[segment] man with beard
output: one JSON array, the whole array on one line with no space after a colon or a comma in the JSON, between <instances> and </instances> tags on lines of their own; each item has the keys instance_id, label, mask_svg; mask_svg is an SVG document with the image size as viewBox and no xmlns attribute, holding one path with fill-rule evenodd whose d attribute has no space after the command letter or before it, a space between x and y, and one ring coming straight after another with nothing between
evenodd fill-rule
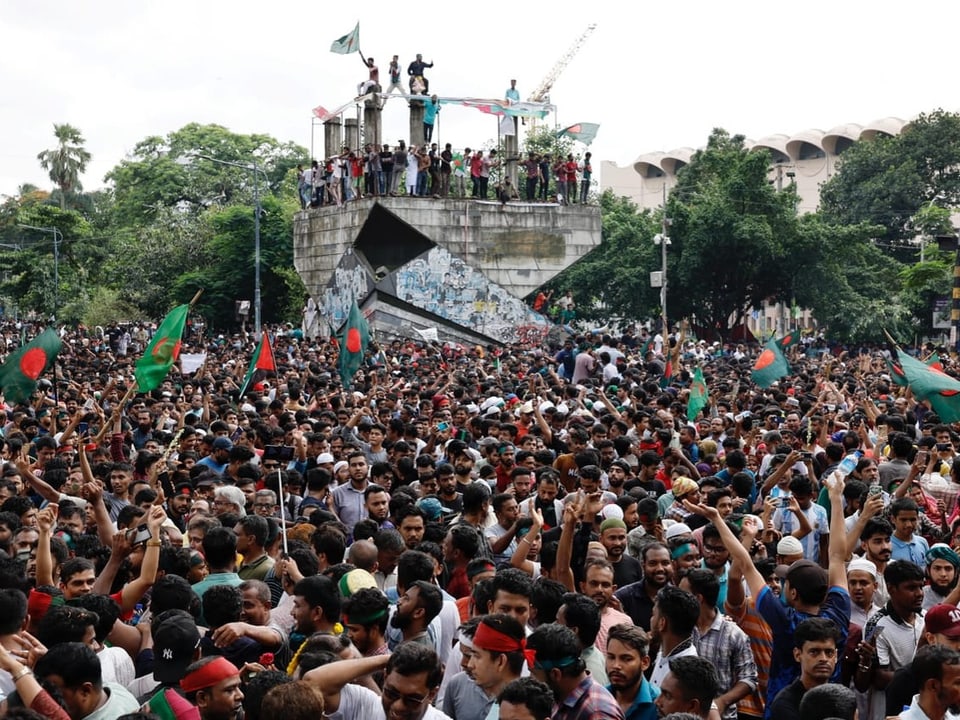
<instances>
[{"instance_id":1,"label":"man with beard","mask_svg":"<svg viewBox=\"0 0 960 720\"><path fill-rule=\"evenodd\" d=\"M914 661L914 668L919 684L919 693L914 697L910 707L898 716L903 720L943 720L950 717L955 717L960 710L960 653L942 646L921 649Z\"/></svg>"},{"instance_id":2,"label":"man with beard","mask_svg":"<svg viewBox=\"0 0 960 720\"><path fill-rule=\"evenodd\" d=\"M585 663L580 657L581 650L576 634L570 629L561 625L551 623L539 626L528 638L527 647L535 653L535 660L531 669L531 675L551 688L555 702L562 710L555 714L555 718L579 718L623 720L623 712L610 692L591 677L586 671Z\"/></svg>"},{"instance_id":3,"label":"man with beard","mask_svg":"<svg viewBox=\"0 0 960 720\"><path fill-rule=\"evenodd\" d=\"M924 587L924 595L923 608L925 612L935 605L946 602L945 598L957 584L957 572L960 565L960 556L945 543L935 543L926 554L926 574L929 584Z\"/></svg>"},{"instance_id":4,"label":"man with beard","mask_svg":"<svg viewBox=\"0 0 960 720\"><path fill-rule=\"evenodd\" d=\"M144 409L137 412L137 424L132 433L132 443L137 451L143 450L147 442L155 439L153 433L153 422L149 411Z\"/></svg>"},{"instance_id":5,"label":"man with beard","mask_svg":"<svg viewBox=\"0 0 960 720\"><path fill-rule=\"evenodd\" d=\"M837 662L837 646L840 641L840 632L834 623L824 618L808 618L797 626L794 636L794 656L800 667L800 677L780 691L772 703L769 715L780 720L800 720L800 703L805 693L812 688L829 683Z\"/></svg>"},{"instance_id":6,"label":"man with beard","mask_svg":"<svg viewBox=\"0 0 960 720\"><path fill-rule=\"evenodd\" d=\"M893 531L892 525L886 519L874 517L868 517L863 521L863 525L859 535L859 544L864 553L863 557L875 565L878 576L878 585L874 600L874 604L881 608L887 601L887 591L884 579L884 572L892 555L892 543L891 538Z\"/></svg>"},{"instance_id":7,"label":"man with beard","mask_svg":"<svg viewBox=\"0 0 960 720\"><path fill-rule=\"evenodd\" d=\"M464 446L455 451L452 446L448 449L453 465L457 486L457 490L462 493L464 489L474 482L472 475L474 468L475 461L468 448Z\"/></svg>"},{"instance_id":8,"label":"man with beard","mask_svg":"<svg viewBox=\"0 0 960 720\"><path fill-rule=\"evenodd\" d=\"M610 491L619 498L624 494L624 485L630 473L630 466L626 461L618 459L612 462L607 469L607 480Z\"/></svg>"},{"instance_id":9,"label":"man with beard","mask_svg":"<svg viewBox=\"0 0 960 720\"><path fill-rule=\"evenodd\" d=\"M611 516L600 524L600 541L604 546L607 552L607 556L614 569L614 582L617 587L624 587L642 579L642 568L640 562L626 554L627 540L627 527L625 521Z\"/></svg>"},{"instance_id":10,"label":"man with beard","mask_svg":"<svg viewBox=\"0 0 960 720\"><path fill-rule=\"evenodd\" d=\"M362 588L343 601L343 614L346 631L351 641L365 658L389 653L386 638L386 631L389 614L389 601L383 593L374 588Z\"/></svg>"},{"instance_id":11,"label":"man with beard","mask_svg":"<svg viewBox=\"0 0 960 720\"><path fill-rule=\"evenodd\" d=\"M389 495L384 487L374 484L369 484L364 491L364 500L367 517L377 522L381 530L386 529L393 529L393 525L389 520Z\"/></svg>"},{"instance_id":12,"label":"man with beard","mask_svg":"<svg viewBox=\"0 0 960 720\"><path fill-rule=\"evenodd\" d=\"M525 466L518 466L511 472L511 484L506 491L512 495L518 504L522 503L532 497L533 479L533 474L531 469Z\"/></svg>"},{"instance_id":13,"label":"man with beard","mask_svg":"<svg viewBox=\"0 0 960 720\"><path fill-rule=\"evenodd\" d=\"M436 473L438 488L437 498L441 501L442 506L451 510L455 513L461 512L462 508L462 495L458 490L458 482L454 467L448 463L442 463L437 466Z\"/></svg>"},{"instance_id":14,"label":"man with beard","mask_svg":"<svg viewBox=\"0 0 960 720\"><path fill-rule=\"evenodd\" d=\"M953 605L943 604L932 607L925 615L924 641L927 646L939 646L960 652L960 609ZM911 699L920 691L920 684L914 669L915 657L913 662L896 671L886 691L886 716L895 715L911 703Z\"/></svg>"},{"instance_id":15,"label":"man with beard","mask_svg":"<svg viewBox=\"0 0 960 720\"><path fill-rule=\"evenodd\" d=\"M167 500L166 505L167 516L180 531L182 535L187 533L187 516L190 512L192 501L193 487L191 483L187 482L181 482L176 485L174 494Z\"/></svg>"},{"instance_id":16,"label":"man with beard","mask_svg":"<svg viewBox=\"0 0 960 720\"><path fill-rule=\"evenodd\" d=\"M187 699L198 708L200 720L235 720L243 715L242 703L244 696L241 687L240 671L228 660L221 656L210 656L202 659L188 667L180 684Z\"/></svg>"},{"instance_id":17,"label":"man with beard","mask_svg":"<svg viewBox=\"0 0 960 720\"><path fill-rule=\"evenodd\" d=\"M654 701L660 692L646 680L645 673L650 664L649 651L650 640L647 633L629 623L611 626L608 636L605 668L609 683L607 688L614 696L623 711L626 720L656 720L658 714Z\"/></svg>"},{"instance_id":18,"label":"man with beard","mask_svg":"<svg viewBox=\"0 0 960 720\"><path fill-rule=\"evenodd\" d=\"M584 574L584 579L580 584L580 589L582 593L593 600L600 609L601 619L601 626L595 642L598 651L603 655L606 650L606 639L609 628L614 625L630 621L630 616L613 608L610 603L613 594L617 587L614 582L614 571L612 565L607 560L599 558L588 558L585 563Z\"/></svg>"},{"instance_id":19,"label":"man with beard","mask_svg":"<svg viewBox=\"0 0 960 720\"><path fill-rule=\"evenodd\" d=\"M133 480L133 467L127 463L115 463L110 469L109 480L111 491L102 493L103 500L109 512L111 520L116 523L120 510L132 502L129 490Z\"/></svg>"},{"instance_id":20,"label":"man with beard","mask_svg":"<svg viewBox=\"0 0 960 720\"><path fill-rule=\"evenodd\" d=\"M497 522L485 529L484 533L494 555L494 562L498 565L505 563L509 563L517 546L516 536L518 528L519 512L517 502L511 494L504 492L493 496L492 505Z\"/></svg>"},{"instance_id":21,"label":"man with beard","mask_svg":"<svg viewBox=\"0 0 960 720\"><path fill-rule=\"evenodd\" d=\"M295 646L297 637L302 641L314 634L332 635L341 615L342 603L341 596L332 579L322 575L316 575L302 578L293 588L293 602L290 612L293 622L293 628L291 632L291 650Z\"/></svg>"},{"instance_id":22,"label":"man with beard","mask_svg":"<svg viewBox=\"0 0 960 720\"><path fill-rule=\"evenodd\" d=\"M496 473L496 488L497 492L504 492L509 484L512 472L515 466L515 447L510 443L502 443L499 448L498 453L498 460L495 467Z\"/></svg>"},{"instance_id":23,"label":"man with beard","mask_svg":"<svg viewBox=\"0 0 960 720\"><path fill-rule=\"evenodd\" d=\"M658 592L670 583L672 576L672 565L668 548L660 542L653 542L644 547L641 556L643 578L638 582L620 588L614 593L624 612L628 614L636 625L649 632L651 625L651 619L654 605Z\"/></svg>"},{"instance_id":24,"label":"man with beard","mask_svg":"<svg viewBox=\"0 0 960 720\"><path fill-rule=\"evenodd\" d=\"M651 639L658 644L659 648L650 676L651 683L659 689L670 668L671 663L681 657L698 656L692 635L699 616L699 602L692 594L672 585L663 588L657 595L651 620Z\"/></svg>"},{"instance_id":25,"label":"man with beard","mask_svg":"<svg viewBox=\"0 0 960 720\"><path fill-rule=\"evenodd\" d=\"M308 672L303 679L320 688L324 696L325 716L331 720L384 720L389 717L407 720L449 720L448 716L433 706L443 674L443 668L435 652L417 643L403 643L397 647L393 654L325 664ZM384 671L385 677L381 696L352 682L376 671Z\"/></svg>"},{"instance_id":26,"label":"man with beard","mask_svg":"<svg viewBox=\"0 0 960 720\"><path fill-rule=\"evenodd\" d=\"M435 650L434 644L427 632L428 627L434 618L440 614L443 606L443 599L440 589L426 581L418 580L411 584L400 597L390 623L392 627L401 631L403 643L410 642L420 644Z\"/></svg>"},{"instance_id":27,"label":"man with beard","mask_svg":"<svg viewBox=\"0 0 960 720\"><path fill-rule=\"evenodd\" d=\"M701 562L702 568L707 569L717 576L720 589L716 604L716 610L722 611L726 600L727 592L730 553L721 539L719 531L713 524L704 527L702 544L703 558ZM738 540L741 532L735 525L729 522L727 526Z\"/></svg>"}]
</instances>

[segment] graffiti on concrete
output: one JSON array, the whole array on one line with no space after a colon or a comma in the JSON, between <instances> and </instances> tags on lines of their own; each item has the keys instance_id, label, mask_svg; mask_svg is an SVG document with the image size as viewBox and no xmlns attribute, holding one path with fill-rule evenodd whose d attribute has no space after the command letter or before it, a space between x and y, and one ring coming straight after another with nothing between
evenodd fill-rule
<instances>
[{"instance_id":1,"label":"graffiti on concrete","mask_svg":"<svg viewBox=\"0 0 960 720\"><path fill-rule=\"evenodd\" d=\"M504 343L525 342L539 342L552 326L548 320L498 285L489 281L483 274L443 248L435 247L395 271L397 297L415 306Z\"/></svg>"},{"instance_id":2,"label":"graffiti on concrete","mask_svg":"<svg viewBox=\"0 0 960 720\"><path fill-rule=\"evenodd\" d=\"M338 327L345 322L354 301L361 303L373 288L373 280L366 269L354 254L348 252L341 260L323 293L320 302L322 313L329 324L333 327Z\"/></svg>"}]
</instances>

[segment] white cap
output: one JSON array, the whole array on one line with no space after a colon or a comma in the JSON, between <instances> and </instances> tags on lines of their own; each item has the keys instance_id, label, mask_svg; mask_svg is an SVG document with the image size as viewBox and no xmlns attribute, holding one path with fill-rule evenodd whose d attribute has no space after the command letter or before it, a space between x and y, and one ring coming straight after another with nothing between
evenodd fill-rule
<instances>
[{"instance_id":1,"label":"white cap","mask_svg":"<svg viewBox=\"0 0 960 720\"><path fill-rule=\"evenodd\" d=\"M675 522L667 528L664 533L664 538L669 541L672 538L691 533L691 528L686 524L682 522Z\"/></svg>"},{"instance_id":2,"label":"white cap","mask_svg":"<svg viewBox=\"0 0 960 720\"><path fill-rule=\"evenodd\" d=\"M334 456L330 452L326 452L318 455L316 462L318 465L327 464L331 464L335 462Z\"/></svg>"},{"instance_id":3,"label":"white cap","mask_svg":"<svg viewBox=\"0 0 960 720\"><path fill-rule=\"evenodd\" d=\"M799 554L803 554L803 548L799 540L795 536L789 535L784 537L778 542L776 550L778 555L787 556Z\"/></svg>"},{"instance_id":4,"label":"white cap","mask_svg":"<svg viewBox=\"0 0 960 720\"><path fill-rule=\"evenodd\" d=\"M854 558L847 566L847 571L848 575L852 571L862 571L871 575L875 581L879 581L879 573L875 565L868 559L867 558Z\"/></svg>"}]
</instances>

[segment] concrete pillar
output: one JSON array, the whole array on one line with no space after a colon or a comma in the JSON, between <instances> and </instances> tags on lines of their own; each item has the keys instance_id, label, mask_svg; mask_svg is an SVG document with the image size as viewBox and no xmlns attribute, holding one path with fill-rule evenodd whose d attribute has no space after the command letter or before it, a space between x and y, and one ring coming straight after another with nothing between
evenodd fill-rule
<instances>
[{"instance_id":1,"label":"concrete pillar","mask_svg":"<svg viewBox=\"0 0 960 720\"><path fill-rule=\"evenodd\" d=\"M330 158L340 154L342 143L342 124L340 118L336 117L323 122L324 128L325 154L325 158Z\"/></svg>"},{"instance_id":2,"label":"concrete pillar","mask_svg":"<svg viewBox=\"0 0 960 720\"><path fill-rule=\"evenodd\" d=\"M363 129L363 134L364 144L370 144L379 149L382 144L381 140L382 136L382 115L379 94L373 94L370 99L366 100L364 104L363 117L364 124ZM374 89L379 91L379 85Z\"/></svg>"},{"instance_id":3,"label":"concrete pillar","mask_svg":"<svg viewBox=\"0 0 960 720\"><path fill-rule=\"evenodd\" d=\"M348 146L350 150L356 150L360 146L358 120L355 118L346 118L344 121L344 144Z\"/></svg>"},{"instance_id":4,"label":"concrete pillar","mask_svg":"<svg viewBox=\"0 0 960 720\"><path fill-rule=\"evenodd\" d=\"M519 188L518 179L519 145L517 131L518 122L516 118L511 118L514 125L515 135L506 135L503 137L504 143L505 175L510 181L514 188ZM521 191L521 197L524 197Z\"/></svg>"},{"instance_id":5,"label":"concrete pillar","mask_svg":"<svg viewBox=\"0 0 960 720\"><path fill-rule=\"evenodd\" d=\"M422 146L425 142L423 127L423 121L425 113L425 101L415 100L411 100L409 104L410 112L410 133L409 142L411 145Z\"/></svg>"}]
</instances>

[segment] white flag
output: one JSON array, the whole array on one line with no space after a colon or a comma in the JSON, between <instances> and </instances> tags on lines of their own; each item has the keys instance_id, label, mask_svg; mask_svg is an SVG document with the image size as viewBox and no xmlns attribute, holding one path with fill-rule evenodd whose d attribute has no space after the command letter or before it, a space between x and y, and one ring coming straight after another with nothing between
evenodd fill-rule
<instances>
[{"instance_id":1,"label":"white flag","mask_svg":"<svg viewBox=\"0 0 960 720\"><path fill-rule=\"evenodd\" d=\"M190 374L196 372L204 363L207 357L206 353L183 353L180 355L181 365L181 370L184 375Z\"/></svg>"},{"instance_id":2,"label":"white flag","mask_svg":"<svg viewBox=\"0 0 960 720\"><path fill-rule=\"evenodd\" d=\"M330 50L332 53L343 54L350 54L359 50L359 21L353 31L339 38L332 43Z\"/></svg>"},{"instance_id":3,"label":"white flag","mask_svg":"<svg viewBox=\"0 0 960 720\"><path fill-rule=\"evenodd\" d=\"M436 327L422 329L414 328L415 332L416 332L420 335L422 339L429 341L439 341L438 332Z\"/></svg>"}]
</instances>

